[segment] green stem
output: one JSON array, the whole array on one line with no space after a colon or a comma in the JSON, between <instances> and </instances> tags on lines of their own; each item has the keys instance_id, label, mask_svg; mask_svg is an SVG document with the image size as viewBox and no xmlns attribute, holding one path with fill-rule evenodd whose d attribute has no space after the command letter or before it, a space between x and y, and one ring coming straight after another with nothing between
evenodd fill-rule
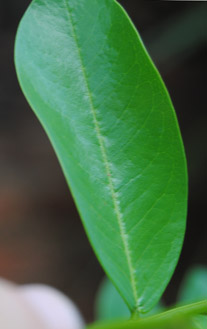
<instances>
[{"instance_id":1,"label":"green stem","mask_svg":"<svg viewBox=\"0 0 207 329\"><path fill-rule=\"evenodd\" d=\"M173 308L169 310L153 316L150 318L157 319L170 319L174 317L175 316L185 316L189 317L200 314L205 315L207 315L207 300L204 300L199 302L182 306L174 308Z\"/></svg>"},{"instance_id":2,"label":"green stem","mask_svg":"<svg viewBox=\"0 0 207 329\"><path fill-rule=\"evenodd\" d=\"M161 325L159 326L169 323L169 321L177 319L187 319L190 317L197 315L207 315L207 300L199 302L179 307L174 308L156 315L145 318L133 320L125 321L127 320L113 322L97 323L92 324L86 327L89 329L141 329L148 328L150 329L155 327L153 326Z\"/></svg>"},{"instance_id":3,"label":"green stem","mask_svg":"<svg viewBox=\"0 0 207 329\"><path fill-rule=\"evenodd\" d=\"M135 311L136 312L132 312L131 316L131 320L136 320L140 319L140 317L139 312Z\"/></svg>"}]
</instances>

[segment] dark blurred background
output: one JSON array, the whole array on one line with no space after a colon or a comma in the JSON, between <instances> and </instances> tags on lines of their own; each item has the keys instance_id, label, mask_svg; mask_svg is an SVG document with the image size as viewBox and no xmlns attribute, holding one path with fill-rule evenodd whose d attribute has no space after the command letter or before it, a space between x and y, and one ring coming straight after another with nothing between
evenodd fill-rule
<instances>
[{"instance_id":1,"label":"dark blurred background","mask_svg":"<svg viewBox=\"0 0 207 329\"><path fill-rule=\"evenodd\" d=\"M104 274L91 249L56 157L42 128L24 98L17 82L13 61L14 39L18 23L30 1L26 0L0 0L0 276L19 283L41 282L58 288L74 300L81 310L87 321L91 321L93 317L94 296ZM189 171L189 208L187 230L184 246L177 269L164 295L165 304L174 303L177 291L184 275L191 266L197 264L207 264L207 227L205 189L205 173L206 109L207 63L206 36L207 6L205 2L167 1L151 1L123 0L119 1L126 9L139 30L144 42L159 70L170 92L178 117L187 155Z\"/></svg>"}]
</instances>

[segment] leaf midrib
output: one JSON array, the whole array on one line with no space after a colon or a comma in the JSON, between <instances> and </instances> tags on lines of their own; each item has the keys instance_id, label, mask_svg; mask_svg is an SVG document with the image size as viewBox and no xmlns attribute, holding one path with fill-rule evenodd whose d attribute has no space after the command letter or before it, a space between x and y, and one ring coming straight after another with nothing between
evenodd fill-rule
<instances>
[{"instance_id":1,"label":"leaf midrib","mask_svg":"<svg viewBox=\"0 0 207 329\"><path fill-rule=\"evenodd\" d=\"M121 211L119 205L117 194L116 194L112 179L112 173L110 167L110 163L108 159L106 150L101 132L100 126L98 121L95 107L93 102L93 98L90 90L86 72L77 36L70 11L70 9L68 5L67 0L63 0L65 4L68 19L72 28L72 32L74 40L76 45L81 69L87 92L90 108L91 113L92 115L96 133L98 142L100 147L102 157L107 176L109 189L111 194L113 204L116 217L120 231L121 238L123 243L125 255L129 269L130 278L132 287L132 291L135 303L136 310L139 310L138 297L136 287L135 269L133 268L131 256L129 247L128 236L125 229L125 224L123 220Z\"/></svg>"}]
</instances>

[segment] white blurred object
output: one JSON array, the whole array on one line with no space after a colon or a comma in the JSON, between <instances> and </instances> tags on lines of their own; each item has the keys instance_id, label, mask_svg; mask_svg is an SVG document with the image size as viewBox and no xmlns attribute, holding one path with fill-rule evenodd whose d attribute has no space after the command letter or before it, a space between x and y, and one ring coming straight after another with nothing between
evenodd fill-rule
<instances>
[{"instance_id":1,"label":"white blurred object","mask_svg":"<svg viewBox=\"0 0 207 329\"><path fill-rule=\"evenodd\" d=\"M55 289L44 285L32 284L19 287L19 293L22 297L41 319L49 329L84 329L84 322L78 310L72 301L64 295Z\"/></svg>"},{"instance_id":2,"label":"white blurred object","mask_svg":"<svg viewBox=\"0 0 207 329\"><path fill-rule=\"evenodd\" d=\"M0 278L0 328L3 329L84 329L84 322L79 312L71 300L55 289L48 287L49 286L35 284L22 286L18 286Z\"/></svg>"},{"instance_id":3,"label":"white blurred object","mask_svg":"<svg viewBox=\"0 0 207 329\"><path fill-rule=\"evenodd\" d=\"M3 329L50 329L44 325L36 314L32 310L23 299L21 299L16 290L16 286L4 280L0 280L0 328Z\"/></svg>"}]
</instances>

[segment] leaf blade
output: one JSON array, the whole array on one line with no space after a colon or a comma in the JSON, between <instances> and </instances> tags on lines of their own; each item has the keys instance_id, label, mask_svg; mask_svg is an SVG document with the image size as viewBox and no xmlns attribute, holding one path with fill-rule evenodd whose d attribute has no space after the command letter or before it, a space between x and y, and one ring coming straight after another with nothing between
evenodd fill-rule
<instances>
[{"instance_id":1,"label":"leaf blade","mask_svg":"<svg viewBox=\"0 0 207 329\"><path fill-rule=\"evenodd\" d=\"M146 312L158 301L174 269L182 244L185 227L186 199L186 169L184 152L177 123L171 102L164 86L156 70L152 64L134 28L120 6L112 0L94 1L52 0L49 5L46 0L35 0L21 22L16 43L16 66L19 79L25 94L48 134L55 149L81 215L86 231L100 261L131 309ZM160 246L165 246L165 250L160 250ZM163 270L166 274L163 280ZM153 256L153 262L149 263Z\"/></svg>"}]
</instances>

